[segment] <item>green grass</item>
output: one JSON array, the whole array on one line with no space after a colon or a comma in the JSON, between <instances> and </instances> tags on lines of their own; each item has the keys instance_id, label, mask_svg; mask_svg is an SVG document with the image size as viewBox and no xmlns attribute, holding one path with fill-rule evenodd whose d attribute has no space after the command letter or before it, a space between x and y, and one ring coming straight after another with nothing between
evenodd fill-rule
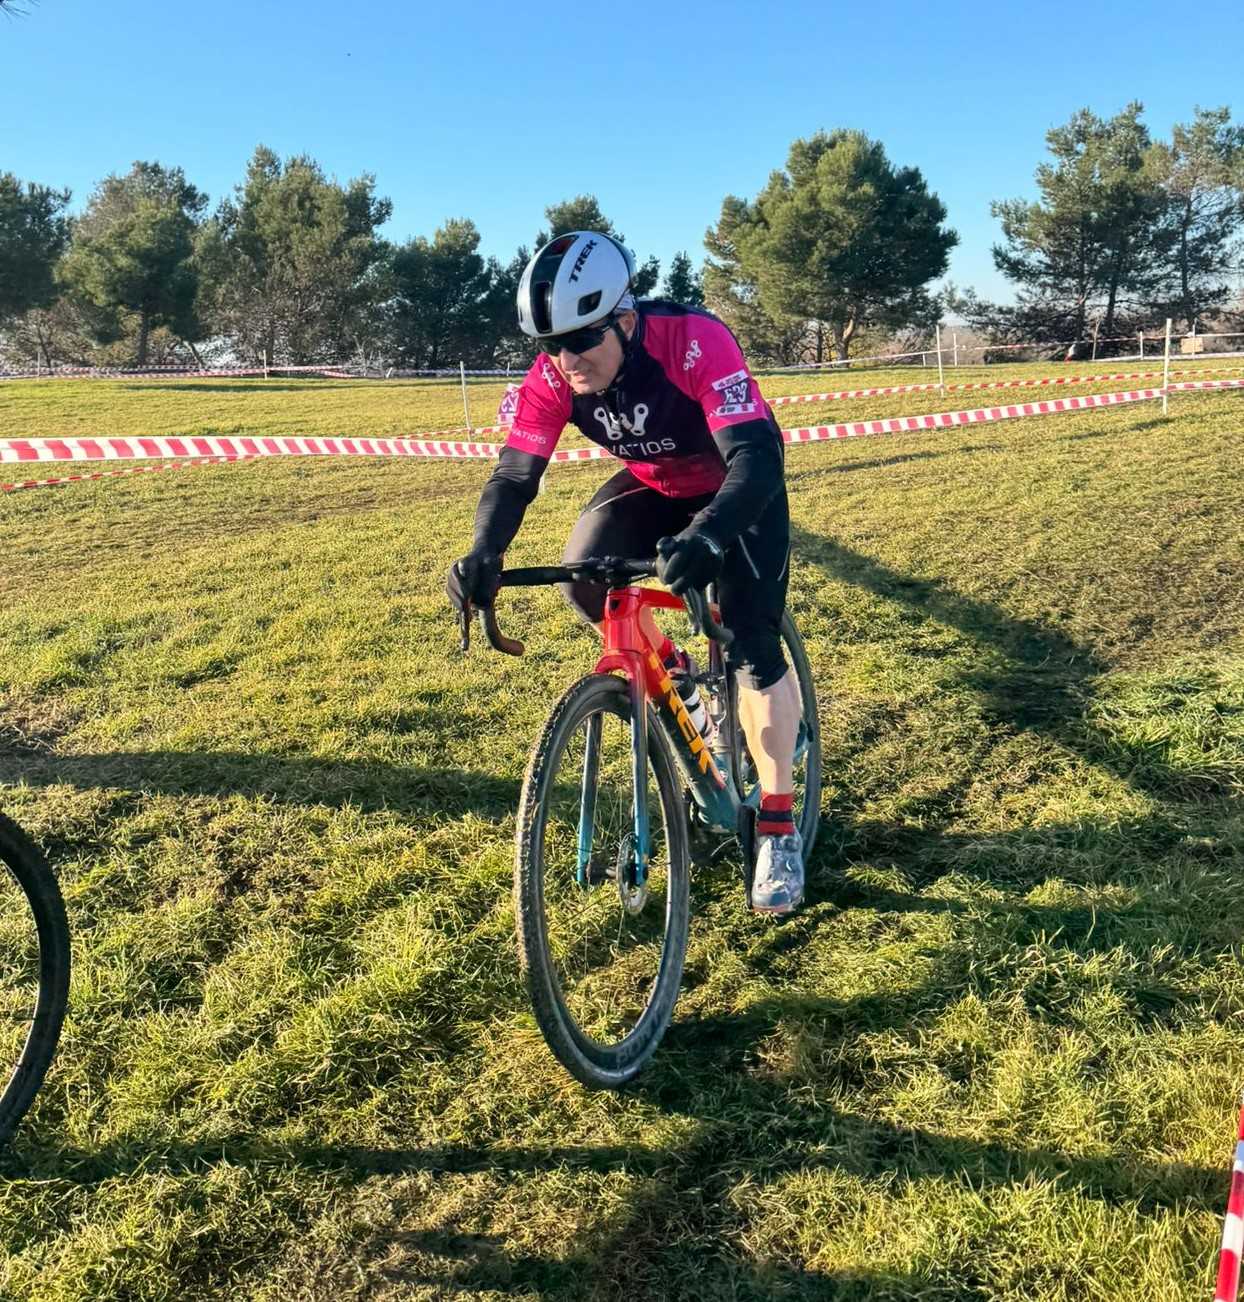
<instances>
[{"instance_id":1,"label":"green grass","mask_svg":"<svg viewBox=\"0 0 1244 1302\"><path fill-rule=\"evenodd\" d=\"M549 1057L527 1010L516 962L509 885L518 784L534 733L556 694L592 663L593 646L549 591L507 595L502 622L529 643L523 663L457 649L442 590L445 566L463 550L486 464L290 460L217 467L12 494L0 501L0 801L54 856L75 932L75 985L61 1053L36 1108L0 1162L0 1296L24 1299L659 1298L1182 1300L1210 1294L1244 1064L1239 903L1244 858L1244 525L1239 508L1241 396L1175 398L1167 422L1155 405L804 448L787 457L797 544L791 595L822 693L827 789L807 909L784 926L747 916L731 865L695 876L688 978L668 1039L639 1086L621 1096L582 1092ZM2 433L415 432L460 421L457 388L312 382L48 382L0 388ZM510 556L513 564L553 558L604 466L554 471ZM980 404L924 395L784 410L783 424ZM834 388L846 381L782 377L768 393ZM474 385L482 412L501 392Z\"/></svg>"}]
</instances>

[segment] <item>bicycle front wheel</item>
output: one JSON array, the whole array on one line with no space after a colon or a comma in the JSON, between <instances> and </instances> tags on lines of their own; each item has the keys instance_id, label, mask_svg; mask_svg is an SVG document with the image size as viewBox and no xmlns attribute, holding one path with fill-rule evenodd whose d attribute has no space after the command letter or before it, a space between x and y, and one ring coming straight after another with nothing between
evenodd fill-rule
<instances>
[{"instance_id":1,"label":"bicycle front wheel","mask_svg":"<svg viewBox=\"0 0 1244 1302\"><path fill-rule=\"evenodd\" d=\"M689 854L686 819L669 745L660 729L647 720L648 764L642 792L635 789L629 684L614 675L592 675L575 684L555 707L535 747L525 777L518 822L515 893L520 957L538 1025L554 1054L572 1075L589 1086L616 1088L634 1078L652 1056L670 1020L682 975L689 924ZM638 797L648 815L647 879L639 881L635 812Z\"/></svg>"},{"instance_id":2,"label":"bicycle front wheel","mask_svg":"<svg viewBox=\"0 0 1244 1302\"><path fill-rule=\"evenodd\" d=\"M54 876L42 854L16 824L0 813L0 1084L0 1142L8 1138L34 1099L55 1053L67 1004L70 968L70 943L64 904Z\"/></svg>"}]
</instances>

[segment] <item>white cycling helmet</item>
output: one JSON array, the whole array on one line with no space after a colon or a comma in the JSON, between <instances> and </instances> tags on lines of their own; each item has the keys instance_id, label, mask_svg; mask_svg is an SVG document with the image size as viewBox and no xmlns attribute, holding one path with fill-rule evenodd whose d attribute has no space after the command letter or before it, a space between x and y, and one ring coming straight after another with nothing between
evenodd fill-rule
<instances>
[{"instance_id":1,"label":"white cycling helmet","mask_svg":"<svg viewBox=\"0 0 1244 1302\"><path fill-rule=\"evenodd\" d=\"M518 320L523 333L539 340L605 321L615 311L633 306L629 291L636 270L632 253L611 237L597 232L581 231L558 236L534 254L523 273L517 293Z\"/></svg>"}]
</instances>

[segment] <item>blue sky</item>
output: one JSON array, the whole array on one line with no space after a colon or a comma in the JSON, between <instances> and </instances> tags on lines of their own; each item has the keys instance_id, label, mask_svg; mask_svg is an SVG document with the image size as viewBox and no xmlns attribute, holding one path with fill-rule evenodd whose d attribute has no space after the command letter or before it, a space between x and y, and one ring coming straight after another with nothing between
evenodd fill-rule
<instances>
[{"instance_id":1,"label":"blue sky","mask_svg":"<svg viewBox=\"0 0 1244 1302\"><path fill-rule=\"evenodd\" d=\"M303 2L220 0L212 6L137 0L28 0L28 16L0 23L0 170L73 190L77 208L100 178L141 158L178 166L215 201L239 181L253 146L262 141L284 156L307 151L342 180L368 170L394 205L389 238L429 235L447 217L470 216L482 232L484 251L507 259L540 228L547 203L591 192L641 257L687 249L697 263L725 193L754 197L796 138L839 126L860 128L884 143L892 161L920 167L962 239L949 271L956 284L1006 296L989 254L998 229L988 210L991 199L1031 194L1045 131L1085 104L1105 116L1138 98L1156 135L1201 107L1228 103L1244 119L1244 2L1199 0L1185 6L1141 0L1130 3L854 4L635 3L600 6Z\"/></svg>"}]
</instances>

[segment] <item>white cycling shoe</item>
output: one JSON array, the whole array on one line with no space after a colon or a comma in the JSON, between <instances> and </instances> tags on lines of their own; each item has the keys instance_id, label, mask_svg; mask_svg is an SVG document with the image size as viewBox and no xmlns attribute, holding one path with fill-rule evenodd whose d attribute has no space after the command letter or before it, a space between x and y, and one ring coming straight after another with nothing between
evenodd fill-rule
<instances>
[{"instance_id":1,"label":"white cycling shoe","mask_svg":"<svg viewBox=\"0 0 1244 1302\"><path fill-rule=\"evenodd\" d=\"M753 911L779 916L791 913L802 903L804 895L804 869L802 840L798 831L780 836L760 836L751 897Z\"/></svg>"}]
</instances>

